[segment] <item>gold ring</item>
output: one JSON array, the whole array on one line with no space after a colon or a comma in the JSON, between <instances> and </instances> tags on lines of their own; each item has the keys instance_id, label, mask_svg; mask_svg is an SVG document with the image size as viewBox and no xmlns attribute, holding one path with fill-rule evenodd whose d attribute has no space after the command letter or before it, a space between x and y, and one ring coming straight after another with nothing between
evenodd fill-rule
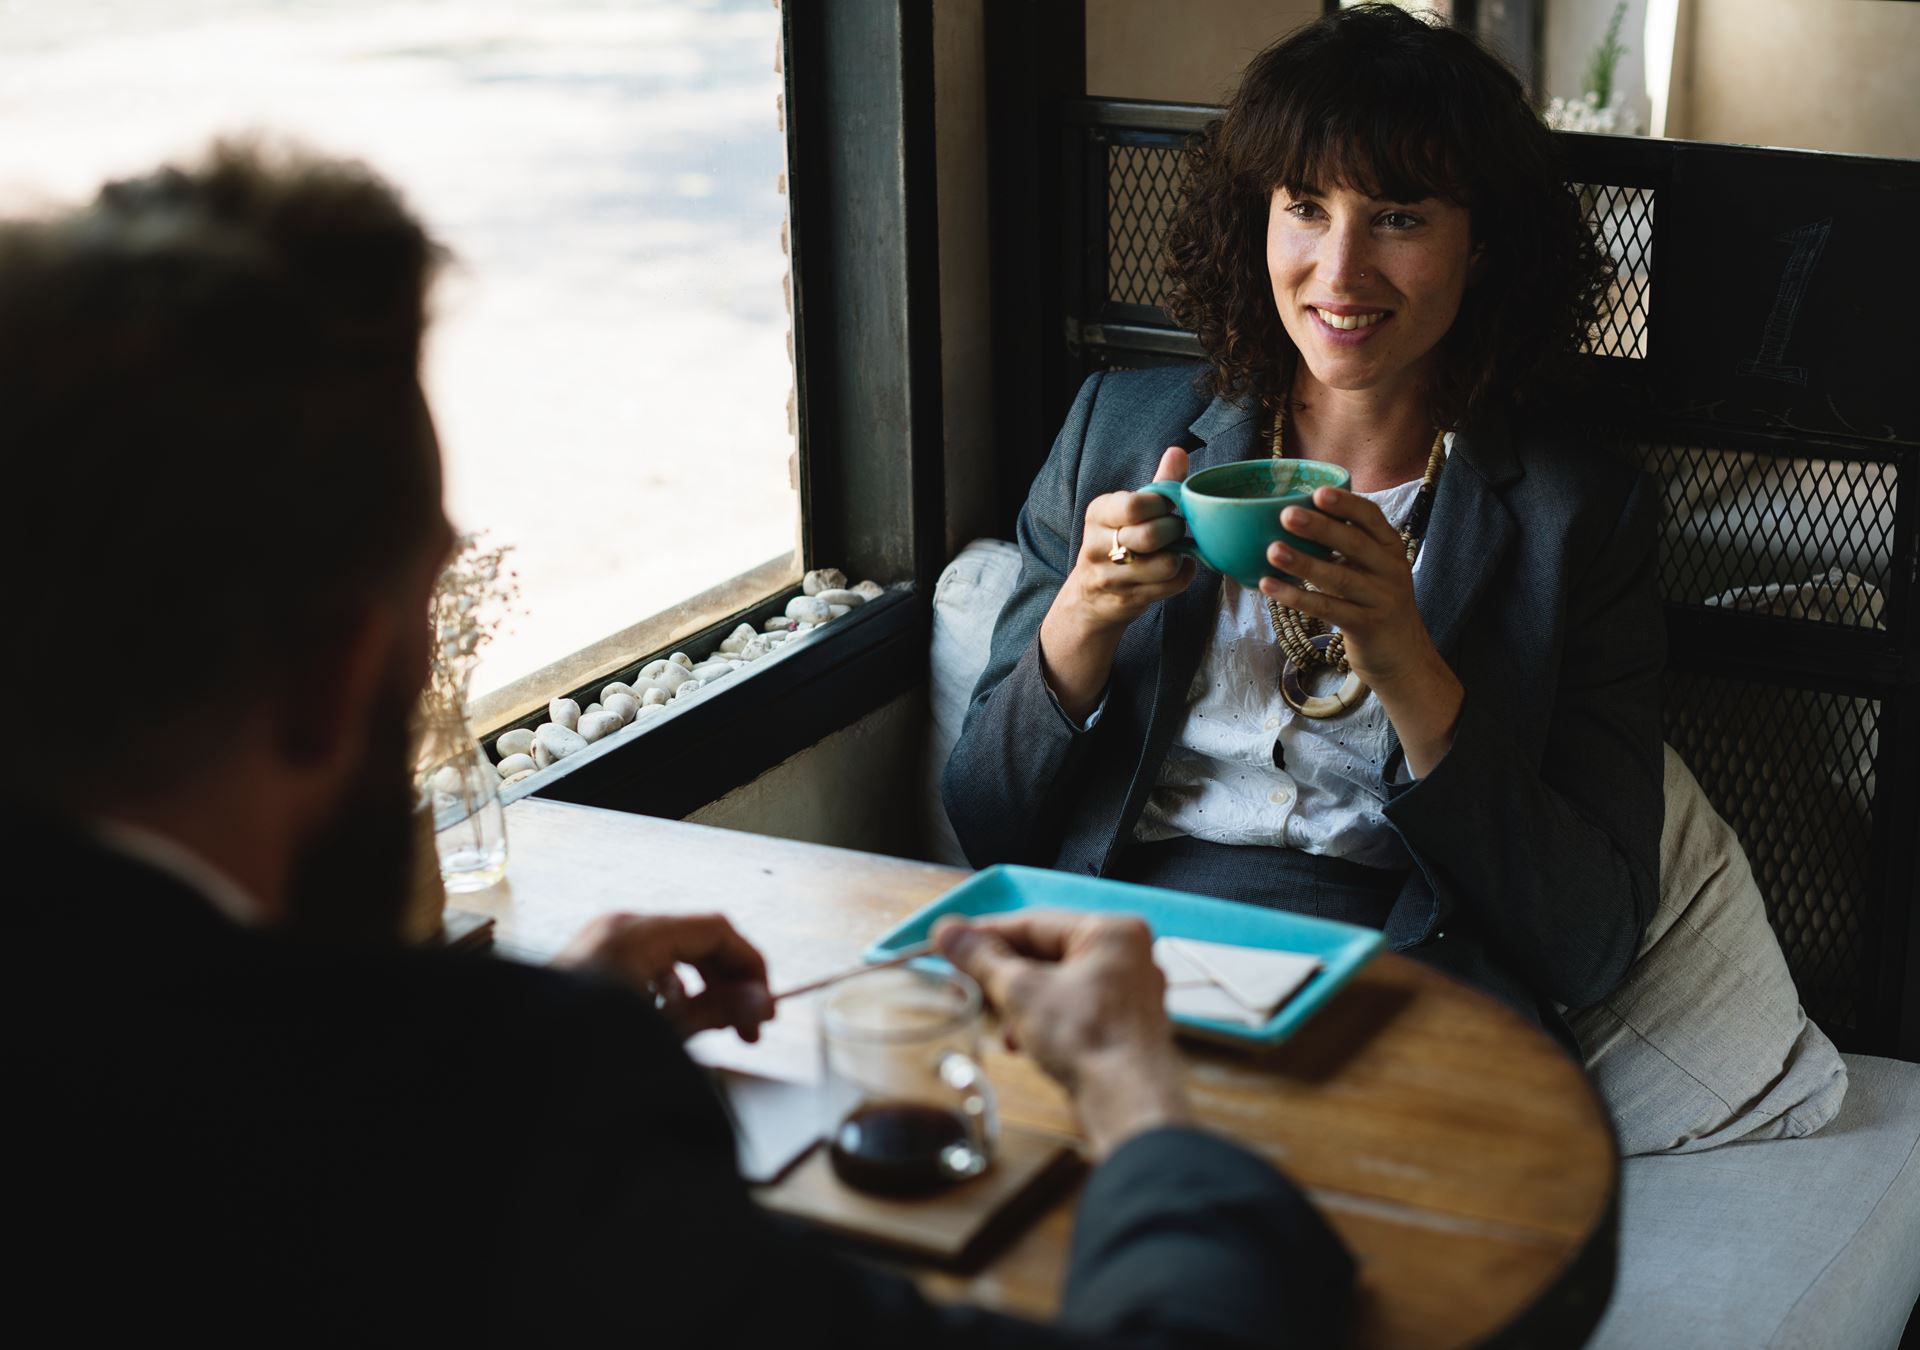
<instances>
[{"instance_id":1,"label":"gold ring","mask_svg":"<svg viewBox=\"0 0 1920 1350\"><path fill-rule=\"evenodd\" d=\"M1126 565L1132 561L1131 553L1120 541L1119 536L1120 532L1119 527L1113 527L1112 546L1108 554L1109 560L1115 564Z\"/></svg>"}]
</instances>

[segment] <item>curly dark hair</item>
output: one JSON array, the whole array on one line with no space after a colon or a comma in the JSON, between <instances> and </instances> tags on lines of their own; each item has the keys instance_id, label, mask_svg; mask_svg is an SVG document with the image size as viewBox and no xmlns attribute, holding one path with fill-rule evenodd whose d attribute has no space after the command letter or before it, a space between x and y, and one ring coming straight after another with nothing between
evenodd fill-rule
<instances>
[{"instance_id":1,"label":"curly dark hair","mask_svg":"<svg viewBox=\"0 0 1920 1350\"><path fill-rule=\"evenodd\" d=\"M1383 200L1411 202L1439 195L1467 207L1481 270L1441 346L1429 396L1435 426L1462 428L1490 401L1527 392L1580 346L1594 326L1613 271L1564 175L1557 146L1511 72L1467 34L1425 22L1392 5L1372 4L1336 11L1286 37L1252 60L1223 118L1209 125L1185 158L1184 200L1168 235L1169 313L1197 333L1210 366L1203 382L1210 393L1252 400L1268 413L1280 412L1298 355L1275 308L1264 253L1273 192L1318 191L1338 184Z\"/></svg>"}]
</instances>

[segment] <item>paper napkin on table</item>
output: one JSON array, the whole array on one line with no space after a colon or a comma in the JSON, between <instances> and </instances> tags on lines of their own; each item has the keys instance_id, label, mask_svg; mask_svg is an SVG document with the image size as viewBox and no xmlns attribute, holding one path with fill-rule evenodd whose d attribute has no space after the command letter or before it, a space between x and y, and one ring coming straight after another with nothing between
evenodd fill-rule
<instances>
[{"instance_id":1,"label":"paper napkin on table","mask_svg":"<svg viewBox=\"0 0 1920 1350\"><path fill-rule=\"evenodd\" d=\"M1293 952L1243 947L1184 938L1162 937L1153 942L1154 958L1167 979L1166 1010L1171 1015L1239 1023L1255 1027L1263 1025L1322 965L1318 958Z\"/></svg>"}]
</instances>

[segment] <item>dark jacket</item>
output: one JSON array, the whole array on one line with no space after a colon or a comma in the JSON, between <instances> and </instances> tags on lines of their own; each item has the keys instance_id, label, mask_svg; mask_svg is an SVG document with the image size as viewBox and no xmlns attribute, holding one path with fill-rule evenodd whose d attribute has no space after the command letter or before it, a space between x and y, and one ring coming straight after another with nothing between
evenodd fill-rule
<instances>
[{"instance_id":1,"label":"dark jacket","mask_svg":"<svg viewBox=\"0 0 1920 1350\"><path fill-rule=\"evenodd\" d=\"M1083 1195L1059 1329L926 1302L905 1279L839 1258L822 1241L769 1219L736 1177L731 1133L704 1077L647 1002L611 985L485 958L320 950L236 927L170 878L50 828L20 829L17 813L4 834L10 869L40 874L10 897L17 916L9 1061L15 1065L16 1182L8 1187L15 1325L57 1327L63 1344L140 1344L166 1333L198 1344L772 1346L1326 1345L1341 1339L1353 1277L1350 1259L1307 1201L1266 1163L1218 1136L1171 1128L1135 1138L1095 1171Z\"/></svg>"},{"instance_id":2,"label":"dark jacket","mask_svg":"<svg viewBox=\"0 0 1920 1350\"><path fill-rule=\"evenodd\" d=\"M1451 751L1423 780L1386 788L1384 814L1416 860L1384 926L1391 947L1414 953L1553 1021L1545 1002L1580 1007L1601 999L1624 975L1655 906L1663 806L1659 687L1665 636L1655 577L1658 494L1644 474L1566 436L1494 420L1459 435L1437 491L1415 592L1428 632L1467 690ZM1203 567L1188 590L1150 609L1122 637L1102 718L1083 733L1051 703L1038 663L1038 630L1080 547L1086 508L1092 497L1149 481L1166 446L1187 446L1193 471L1266 453L1253 410L1196 392L1194 366L1092 375L1081 391L1018 520L1022 575L996 626L991 655L942 783L955 832L975 865L1014 860L1100 875L1128 840L1177 732L1218 601L1219 577ZM1402 752L1395 744L1383 778L1391 785Z\"/></svg>"}]
</instances>

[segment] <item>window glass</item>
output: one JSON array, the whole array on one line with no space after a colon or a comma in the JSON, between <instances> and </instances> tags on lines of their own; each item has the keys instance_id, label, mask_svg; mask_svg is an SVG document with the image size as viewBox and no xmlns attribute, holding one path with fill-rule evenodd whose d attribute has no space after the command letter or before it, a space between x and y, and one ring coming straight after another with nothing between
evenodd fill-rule
<instances>
[{"instance_id":1,"label":"window glass","mask_svg":"<svg viewBox=\"0 0 1920 1350\"><path fill-rule=\"evenodd\" d=\"M765 0L0 0L0 212L85 200L101 181L195 154L216 134L262 130L366 161L394 181L459 260L439 294L425 372L447 458L449 506L458 524L514 546L523 609L478 672L480 695L795 548L797 501L790 474L788 319L783 298L784 140L777 117L779 10Z\"/></svg>"}]
</instances>

